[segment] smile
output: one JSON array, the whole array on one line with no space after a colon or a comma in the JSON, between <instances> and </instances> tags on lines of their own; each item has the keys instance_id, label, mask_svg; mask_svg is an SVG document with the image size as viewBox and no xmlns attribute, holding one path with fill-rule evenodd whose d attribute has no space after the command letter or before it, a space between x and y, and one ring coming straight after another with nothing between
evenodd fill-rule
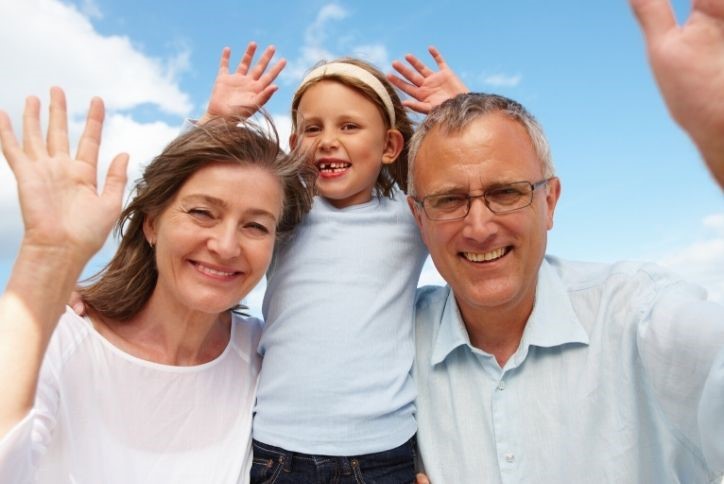
<instances>
[{"instance_id":1,"label":"smile","mask_svg":"<svg viewBox=\"0 0 724 484\"><path fill-rule=\"evenodd\" d=\"M462 252L463 257L469 261L477 263L490 262L501 258L509 252L510 248L508 247L502 247L486 252L482 253L474 252Z\"/></svg>"},{"instance_id":2,"label":"smile","mask_svg":"<svg viewBox=\"0 0 724 484\"><path fill-rule=\"evenodd\" d=\"M321 161L316 163L316 167L320 172L320 174L339 174L347 170L351 165L351 163L339 161L329 162L331 161Z\"/></svg>"},{"instance_id":3,"label":"smile","mask_svg":"<svg viewBox=\"0 0 724 484\"><path fill-rule=\"evenodd\" d=\"M202 264L198 262L192 262L192 263L197 270L202 273L216 278L230 278L241 273L237 271L224 271L219 269L215 269Z\"/></svg>"}]
</instances>

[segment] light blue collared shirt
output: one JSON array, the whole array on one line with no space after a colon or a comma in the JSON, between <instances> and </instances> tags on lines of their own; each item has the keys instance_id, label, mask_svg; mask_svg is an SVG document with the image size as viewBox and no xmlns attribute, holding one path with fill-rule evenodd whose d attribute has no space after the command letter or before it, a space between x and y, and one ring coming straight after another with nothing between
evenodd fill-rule
<instances>
[{"instance_id":1,"label":"light blue collared shirt","mask_svg":"<svg viewBox=\"0 0 724 484\"><path fill-rule=\"evenodd\" d=\"M699 409L722 408L721 402L712 401L724 393L724 368L724 359L715 365L715 357L724 347L724 307L706 301L703 289L684 283L656 266L633 263L609 265L569 262L548 256L540 268L535 304L519 346L502 369L492 355L472 346L450 287L423 288L418 291L416 323L416 361L418 441L424 467L433 484L464 483L630 483L709 483L721 478L722 446L723 435L711 435L715 427L722 428L723 415L697 413ZM710 397L701 398L705 383Z\"/></svg>"}]
</instances>

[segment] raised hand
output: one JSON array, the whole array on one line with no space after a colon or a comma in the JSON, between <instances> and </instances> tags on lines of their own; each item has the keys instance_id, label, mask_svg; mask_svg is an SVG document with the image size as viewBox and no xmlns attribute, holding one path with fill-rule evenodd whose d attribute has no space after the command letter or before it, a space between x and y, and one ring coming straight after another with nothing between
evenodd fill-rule
<instances>
[{"instance_id":1,"label":"raised hand","mask_svg":"<svg viewBox=\"0 0 724 484\"><path fill-rule=\"evenodd\" d=\"M693 0L692 11L684 24L678 26L669 0L629 0L644 33L650 63L661 92L672 116L693 139L719 184L724 188L724 0Z\"/></svg>"},{"instance_id":2,"label":"raised hand","mask_svg":"<svg viewBox=\"0 0 724 484\"><path fill-rule=\"evenodd\" d=\"M419 113L426 114L434 107L458 94L470 91L446 63L438 50L431 45L428 50L438 66L438 71L434 71L412 54L408 54L404 57L414 70L400 61L393 61L392 66L403 78L399 77L394 74L388 74L387 78L395 86L413 98L402 101L405 106Z\"/></svg>"},{"instance_id":3,"label":"raised hand","mask_svg":"<svg viewBox=\"0 0 724 484\"><path fill-rule=\"evenodd\" d=\"M0 140L3 152L16 178L25 231L23 242L23 248L38 248L46 252L55 250L73 258L82 266L103 244L120 212L125 184L128 155L120 153L111 163L102 194L97 191L97 162L104 116L103 102L97 97L92 100L88 113L85 129L80 139L75 160L70 156L68 139L66 103L63 91L56 87L51 89L50 113L47 134L47 142L43 140L39 117L40 103L36 97L27 97L23 119L23 143L21 148L14 134L8 116L0 111Z\"/></svg>"},{"instance_id":4,"label":"raised hand","mask_svg":"<svg viewBox=\"0 0 724 484\"><path fill-rule=\"evenodd\" d=\"M231 50L228 46L223 49L218 73L212 91L206 114L198 121L202 123L214 116L221 116L235 115L246 117L253 115L260 107L266 103L278 88L273 82L286 65L286 59L280 59L267 71L269 64L275 53L275 46L267 46L259 60L253 68L251 66L257 46L255 42L250 42L238 66L234 72L229 72L229 63Z\"/></svg>"}]
</instances>

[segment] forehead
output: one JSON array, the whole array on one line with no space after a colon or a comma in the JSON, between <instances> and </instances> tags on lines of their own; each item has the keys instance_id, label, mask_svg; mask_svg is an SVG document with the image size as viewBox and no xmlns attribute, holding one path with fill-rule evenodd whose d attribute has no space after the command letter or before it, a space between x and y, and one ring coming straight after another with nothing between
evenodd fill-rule
<instances>
[{"instance_id":1,"label":"forehead","mask_svg":"<svg viewBox=\"0 0 724 484\"><path fill-rule=\"evenodd\" d=\"M476 189L483 188L491 183L509 182L525 180L532 181L542 177L543 171L527 131L520 123L500 113L490 113L482 116L474 120L459 132L446 132L438 127L433 128L423 140L415 160L414 169L415 188L422 195L454 188Z\"/></svg>"},{"instance_id":2,"label":"forehead","mask_svg":"<svg viewBox=\"0 0 724 484\"><path fill-rule=\"evenodd\" d=\"M326 78L315 82L305 89L300 98L297 110L299 115L325 110L344 111L348 110L351 111L361 110L368 111L378 109L374 101L371 99L359 89L350 86L337 79L327 79Z\"/></svg>"},{"instance_id":3,"label":"forehead","mask_svg":"<svg viewBox=\"0 0 724 484\"><path fill-rule=\"evenodd\" d=\"M190 196L212 197L225 206L246 210L264 210L276 214L281 210L283 199L283 192L280 179L268 169L259 166L249 165L244 166L234 163L211 163L204 166L191 175L181 187L175 198L179 199Z\"/></svg>"}]
</instances>

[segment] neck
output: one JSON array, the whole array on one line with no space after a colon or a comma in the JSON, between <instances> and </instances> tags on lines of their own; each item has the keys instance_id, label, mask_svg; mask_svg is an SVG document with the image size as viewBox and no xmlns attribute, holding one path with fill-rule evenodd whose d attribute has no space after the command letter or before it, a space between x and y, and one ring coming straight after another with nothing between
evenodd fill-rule
<instances>
[{"instance_id":1,"label":"neck","mask_svg":"<svg viewBox=\"0 0 724 484\"><path fill-rule=\"evenodd\" d=\"M477 310L465 309L458 304L462 317L472 345L494 356L499 366L503 368L509 359L517 350L520 344L527 321L533 309L533 300L525 304L519 304L510 308L496 308L492 310Z\"/></svg>"},{"instance_id":2,"label":"neck","mask_svg":"<svg viewBox=\"0 0 724 484\"><path fill-rule=\"evenodd\" d=\"M165 305L154 294L142 310L130 320L123 322L101 321L99 331L113 343L134 356L158 363L177 366L191 366L206 363L215 359L225 350L230 338L230 313L207 314Z\"/></svg>"}]
</instances>

